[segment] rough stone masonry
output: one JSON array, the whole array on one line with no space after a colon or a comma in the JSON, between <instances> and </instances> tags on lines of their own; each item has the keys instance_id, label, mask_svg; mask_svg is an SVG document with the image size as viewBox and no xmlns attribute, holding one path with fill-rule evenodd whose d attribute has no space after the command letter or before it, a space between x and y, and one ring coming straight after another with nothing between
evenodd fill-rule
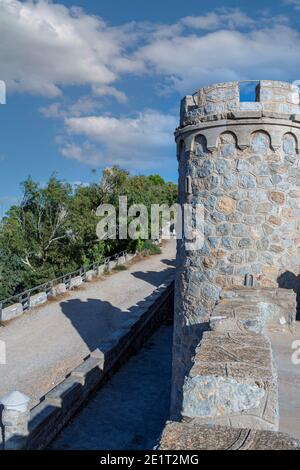
<instances>
[{"instance_id":1,"label":"rough stone masonry","mask_svg":"<svg viewBox=\"0 0 300 470\"><path fill-rule=\"evenodd\" d=\"M175 133L179 166L179 203L204 204L204 243L201 249L193 251L185 251L184 240L178 240L174 339L173 350L172 417L177 419L181 413L184 380L193 364L192 359L203 333L208 327L210 316L223 288L245 285L245 275L252 275L254 287L294 287L299 272L300 214L300 162L299 155L300 129L300 104L298 87L288 83L275 81L260 81L256 86L256 102L240 102L239 82L221 83L203 88L193 95L184 97L181 104L180 125ZM261 400L261 392L249 385L244 387L244 399L253 402ZM235 387L234 377L226 382L206 383L206 387L222 389ZM231 405L238 408L244 405L240 402ZM261 344L261 348L267 348L267 344ZM259 315L253 321L259 322ZM265 315L262 305L261 315Z\"/></svg>"}]
</instances>

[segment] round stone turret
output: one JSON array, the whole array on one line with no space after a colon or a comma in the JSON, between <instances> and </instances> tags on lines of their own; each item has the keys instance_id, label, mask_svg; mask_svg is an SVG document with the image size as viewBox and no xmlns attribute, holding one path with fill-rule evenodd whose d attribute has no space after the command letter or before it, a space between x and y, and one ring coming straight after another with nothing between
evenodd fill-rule
<instances>
[{"instance_id":1,"label":"round stone turret","mask_svg":"<svg viewBox=\"0 0 300 470\"><path fill-rule=\"evenodd\" d=\"M300 131L299 87L288 83L275 81L260 81L256 86L256 102L240 102L239 82L222 83L202 88L192 96L186 96L181 102L180 126L175 133L179 166L179 203L204 204L204 242L201 250L185 251L184 240L178 240L173 370L173 387L172 396L173 416L179 413L181 402L181 394L184 378L191 365L191 358L223 286L244 285L246 276L255 285L293 287L300 268L299 248L300 244L300 158L299 153Z\"/></svg>"}]
</instances>

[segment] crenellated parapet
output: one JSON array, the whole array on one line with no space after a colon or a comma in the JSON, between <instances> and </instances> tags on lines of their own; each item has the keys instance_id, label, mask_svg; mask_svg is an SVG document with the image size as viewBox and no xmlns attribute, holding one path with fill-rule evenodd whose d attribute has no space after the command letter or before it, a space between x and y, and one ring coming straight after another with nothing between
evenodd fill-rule
<instances>
[{"instance_id":1,"label":"crenellated parapet","mask_svg":"<svg viewBox=\"0 0 300 470\"><path fill-rule=\"evenodd\" d=\"M211 120L216 120L242 116L254 116L258 118L265 117L274 117L293 120L294 116L300 114L300 98L298 86L286 82L262 80L258 82L256 89L256 101L246 102L240 100L240 90L239 81L232 82L220 83L201 88L193 95L188 95L184 97L181 103L180 122L180 127L191 125Z\"/></svg>"}]
</instances>

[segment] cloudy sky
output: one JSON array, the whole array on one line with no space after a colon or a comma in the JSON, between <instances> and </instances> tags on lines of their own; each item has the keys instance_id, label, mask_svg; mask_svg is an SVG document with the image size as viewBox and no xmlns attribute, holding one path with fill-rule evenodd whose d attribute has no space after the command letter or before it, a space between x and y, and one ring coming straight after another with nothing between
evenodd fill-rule
<instances>
[{"instance_id":1,"label":"cloudy sky","mask_svg":"<svg viewBox=\"0 0 300 470\"><path fill-rule=\"evenodd\" d=\"M177 171L173 135L178 119L179 102L183 95L192 93L200 86L219 81L246 79L280 79L292 81L300 78L300 0L247 1L187 0L153 0L146 2L139 0L68 0L57 2L43 0L37 1L0 0L0 79L7 84L7 104L0 107L0 212L19 196L19 183L29 175L42 183L54 172L71 182L87 182L99 177L102 168L116 164L129 169L135 174L156 172L170 180L177 180ZM92 169L97 169L98 175L92 175Z\"/></svg>"}]
</instances>

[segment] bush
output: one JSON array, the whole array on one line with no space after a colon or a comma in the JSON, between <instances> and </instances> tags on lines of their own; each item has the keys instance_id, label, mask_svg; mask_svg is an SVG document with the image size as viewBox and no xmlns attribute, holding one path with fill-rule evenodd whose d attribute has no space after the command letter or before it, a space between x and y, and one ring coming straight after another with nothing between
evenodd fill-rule
<instances>
[{"instance_id":1,"label":"bush","mask_svg":"<svg viewBox=\"0 0 300 470\"><path fill-rule=\"evenodd\" d=\"M122 271L127 270L127 267L124 265L121 264L116 266L112 269L115 271Z\"/></svg>"},{"instance_id":2,"label":"bush","mask_svg":"<svg viewBox=\"0 0 300 470\"><path fill-rule=\"evenodd\" d=\"M160 254L161 252L161 250L159 246L154 244L151 240L145 240L143 244L143 251L146 251L148 254L153 255Z\"/></svg>"}]
</instances>

